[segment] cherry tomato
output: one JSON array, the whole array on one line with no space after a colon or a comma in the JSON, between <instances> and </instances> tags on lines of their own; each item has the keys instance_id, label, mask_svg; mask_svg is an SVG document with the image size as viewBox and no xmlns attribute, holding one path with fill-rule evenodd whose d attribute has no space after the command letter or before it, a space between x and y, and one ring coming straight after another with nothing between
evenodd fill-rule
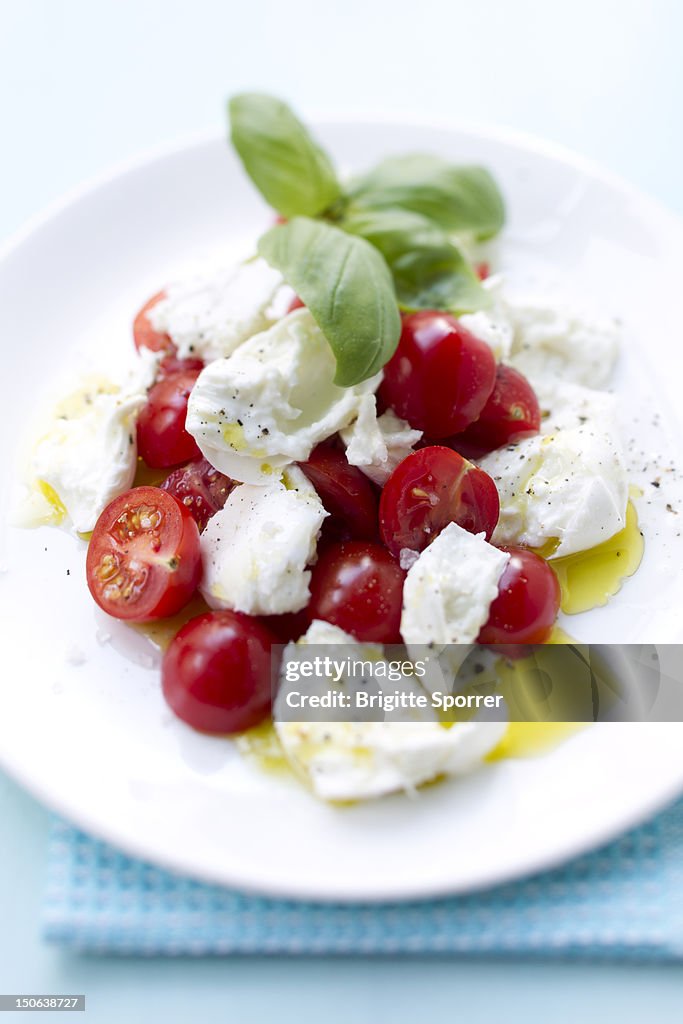
<instances>
[{"instance_id":1,"label":"cherry tomato","mask_svg":"<svg viewBox=\"0 0 683 1024\"><path fill-rule=\"evenodd\" d=\"M162 665L162 691L167 702L176 715L195 729L209 733L236 733L251 728L268 716L271 704L271 671L270 646L277 640L264 625L251 616L225 610L206 613L191 620L177 633L165 653Z\"/></svg>"},{"instance_id":2,"label":"cherry tomato","mask_svg":"<svg viewBox=\"0 0 683 1024\"><path fill-rule=\"evenodd\" d=\"M162 359L159 365L157 376L158 380L181 372L192 371L200 372L204 366L203 360L196 358L180 358L174 354L169 354Z\"/></svg>"},{"instance_id":3,"label":"cherry tomato","mask_svg":"<svg viewBox=\"0 0 683 1024\"><path fill-rule=\"evenodd\" d=\"M481 261L475 265L475 270L481 282L485 280L490 276L490 264L486 261Z\"/></svg>"},{"instance_id":4,"label":"cherry tomato","mask_svg":"<svg viewBox=\"0 0 683 1024\"><path fill-rule=\"evenodd\" d=\"M153 351L167 351L174 354L176 347L168 334L158 332L154 328L147 315L150 310L165 296L165 292L161 291L156 294L144 305L135 318L133 325L133 336L135 345L138 350L143 347L147 348Z\"/></svg>"},{"instance_id":5,"label":"cherry tomato","mask_svg":"<svg viewBox=\"0 0 683 1024\"><path fill-rule=\"evenodd\" d=\"M189 395L200 373L194 370L173 374L157 381L149 391L146 405L140 410L137 427L138 451L149 467L168 467L195 458L201 457L201 453L194 439L187 431L185 425Z\"/></svg>"},{"instance_id":6,"label":"cherry tomato","mask_svg":"<svg viewBox=\"0 0 683 1024\"><path fill-rule=\"evenodd\" d=\"M499 582L499 591L490 608L489 618L479 633L478 643L497 645L512 644L542 644L549 638L558 613L560 604L560 588L557 578L547 562L533 552L523 548L501 546L501 550L509 552L511 556Z\"/></svg>"},{"instance_id":7,"label":"cherry tomato","mask_svg":"<svg viewBox=\"0 0 683 1024\"><path fill-rule=\"evenodd\" d=\"M174 470L160 486L164 490L171 494L185 506L196 521L200 531L204 529L210 518L225 505L228 495L235 485L232 479L217 471L206 459L200 458Z\"/></svg>"},{"instance_id":8,"label":"cherry tomato","mask_svg":"<svg viewBox=\"0 0 683 1024\"><path fill-rule=\"evenodd\" d=\"M195 591L201 577L201 560L198 528L189 511L168 493L156 487L142 486L128 491L114 499L102 512L97 522L88 548L86 566L88 587L95 601L105 612L117 618L132 621L150 621L175 614L186 604Z\"/></svg>"},{"instance_id":9,"label":"cherry tomato","mask_svg":"<svg viewBox=\"0 0 683 1024\"><path fill-rule=\"evenodd\" d=\"M446 438L463 430L479 416L495 385L495 359L489 346L469 332L450 314L428 311L421 311L404 317L402 331L397 350L385 367L380 394L388 406L431 439Z\"/></svg>"},{"instance_id":10,"label":"cherry tomato","mask_svg":"<svg viewBox=\"0 0 683 1024\"><path fill-rule=\"evenodd\" d=\"M299 296L295 295L287 309L287 313L290 313L300 308L306 308Z\"/></svg>"},{"instance_id":11,"label":"cherry tomato","mask_svg":"<svg viewBox=\"0 0 683 1024\"><path fill-rule=\"evenodd\" d=\"M278 643L285 644L298 639L305 633L310 623L307 607L297 612L284 613L275 615L260 616L259 620L276 636Z\"/></svg>"},{"instance_id":12,"label":"cherry tomato","mask_svg":"<svg viewBox=\"0 0 683 1024\"><path fill-rule=\"evenodd\" d=\"M323 552L313 570L311 584L311 599L307 609L310 621L320 619L332 623L362 642L400 643L400 624L404 573L389 552L379 545L358 541L350 541L331 546Z\"/></svg>"},{"instance_id":13,"label":"cherry tomato","mask_svg":"<svg viewBox=\"0 0 683 1024\"><path fill-rule=\"evenodd\" d=\"M429 446L408 455L396 468L385 485L381 496L379 517L381 537L387 548L398 558L403 548L421 552L452 521L472 533L484 533L488 541L497 523L499 512L499 499L496 487L491 477L451 449L443 446Z\"/></svg>"},{"instance_id":14,"label":"cherry tomato","mask_svg":"<svg viewBox=\"0 0 683 1024\"><path fill-rule=\"evenodd\" d=\"M527 379L511 366L499 365L496 371L496 380L493 391L478 419L463 432L448 441L461 453L473 459L495 449L538 433L540 428L541 414L537 397Z\"/></svg>"},{"instance_id":15,"label":"cherry tomato","mask_svg":"<svg viewBox=\"0 0 683 1024\"><path fill-rule=\"evenodd\" d=\"M375 540L378 536L378 500L372 484L360 469L348 463L344 451L329 444L321 444L315 448L305 463L301 463L300 467L315 488L325 508L330 514L323 527L327 538L342 539Z\"/></svg>"}]
</instances>

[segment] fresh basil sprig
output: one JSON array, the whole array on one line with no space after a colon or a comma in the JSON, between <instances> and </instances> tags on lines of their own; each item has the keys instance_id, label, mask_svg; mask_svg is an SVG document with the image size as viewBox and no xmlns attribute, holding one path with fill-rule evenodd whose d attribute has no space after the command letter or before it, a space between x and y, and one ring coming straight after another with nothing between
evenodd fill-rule
<instances>
[{"instance_id":1,"label":"fresh basil sprig","mask_svg":"<svg viewBox=\"0 0 683 1024\"><path fill-rule=\"evenodd\" d=\"M298 215L316 216L323 213L341 197L341 188L329 157L317 144L305 127L286 104L268 95L256 93L245 93L233 97L229 103L231 140L253 182L269 204L286 218Z\"/></svg>"},{"instance_id":2,"label":"fresh basil sprig","mask_svg":"<svg viewBox=\"0 0 683 1024\"><path fill-rule=\"evenodd\" d=\"M445 310L458 315L483 308L489 303L489 297L465 256L439 227L422 215L401 209L351 210L341 223L344 230L363 237L382 253L392 274L399 304L404 311L427 309Z\"/></svg>"},{"instance_id":3,"label":"fresh basil sprig","mask_svg":"<svg viewBox=\"0 0 683 1024\"><path fill-rule=\"evenodd\" d=\"M372 170L352 183L350 193L356 203L372 209L398 208L420 214L437 224L444 230L462 234L470 234L479 239L490 238L502 228L505 217L504 202L495 181L487 170L479 166L456 165L428 153L389 157Z\"/></svg>"},{"instance_id":4,"label":"fresh basil sprig","mask_svg":"<svg viewBox=\"0 0 683 1024\"><path fill-rule=\"evenodd\" d=\"M453 238L486 239L501 229L505 217L504 204L495 181L483 167L456 165L435 156L419 154L390 157L343 189L330 159L287 105L265 94L247 93L234 97L229 104L232 141L250 177L269 204L290 222L264 234L258 244L259 253L280 272L301 298L329 340L337 361L336 383L350 387L375 374L393 354L401 331L398 304L406 311L434 308L459 314L486 307L489 297Z\"/></svg>"},{"instance_id":5,"label":"fresh basil sprig","mask_svg":"<svg viewBox=\"0 0 683 1024\"><path fill-rule=\"evenodd\" d=\"M280 271L308 308L328 340L337 360L336 384L343 386L352 386L372 376L380 370L396 349L401 329L396 297L390 273L380 253L368 242L324 222L304 217L297 217L285 224L272 228L258 241L258 252L272 266Z\"/></svg>"}]
</instances>

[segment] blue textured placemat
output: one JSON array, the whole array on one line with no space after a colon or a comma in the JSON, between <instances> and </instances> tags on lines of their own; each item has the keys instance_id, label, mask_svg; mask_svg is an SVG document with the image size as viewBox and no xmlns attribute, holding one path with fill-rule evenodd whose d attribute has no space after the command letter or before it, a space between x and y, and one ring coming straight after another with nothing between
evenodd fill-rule
<instances>
[{"instance_id":1,"label":"blue textured placemat","mask_svg":"<svg viewBox=\"0 0 683 1024\"><path fill-rule=\"evenodd\" d=\"M599 851L573 861L565 867L482 893L435 901L374 905L329 905L256 897L182 878L129 857L57 819L52 829L45 920L45 938L75 949L92 952L153 955L259 953L284 954L509 953L544 956L581 956L655 960L683 960L683 799L651 821Z\"/></svg>"}]
</instances>

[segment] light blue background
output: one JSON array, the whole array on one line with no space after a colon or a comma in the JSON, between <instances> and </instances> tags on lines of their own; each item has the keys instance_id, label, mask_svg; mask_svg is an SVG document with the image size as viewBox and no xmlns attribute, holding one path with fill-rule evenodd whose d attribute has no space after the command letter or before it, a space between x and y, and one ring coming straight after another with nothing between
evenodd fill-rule
<instances>
[{"instance_id":1,"label":"light blue background","mask_svg":"<svg viewBox=\"0 0 683 1024\"><path fill-rule=\"evenodd\" d=\"M284 95L307 114L382 112L503 124L555 140L592 156L683 213L683 137L681 133L683 5L675 0L394 0L347 0L342 5L313 0L193 0L0 0L0 124L2 128L0 235L5 235L64 191L143 150L222 125L224 97L242 88L263 88ZM505 1021L678 1021L683 987L676 969L449 961L335 960L140 961L76 958L42 946L38 934L47 823L47 813L9 781L0 778L0 992L87 992L89 1020L114 1021L304 1021Z\"/></svg>"}]
</instances>

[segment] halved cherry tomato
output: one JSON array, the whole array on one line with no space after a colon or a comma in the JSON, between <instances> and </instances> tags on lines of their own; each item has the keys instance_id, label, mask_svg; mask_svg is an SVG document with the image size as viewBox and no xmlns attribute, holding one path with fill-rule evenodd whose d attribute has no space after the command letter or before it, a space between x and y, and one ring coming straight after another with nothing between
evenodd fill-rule
<instances>
[{"instance_id":1,"label":"halved cherry tomato","mask_svg":"<svg viewBox=\"0 0 683 1024\"><path fill-rule=\"evenodd\" d=\"M162 665L162 691L167 702L176 715L195 729L209 733L236 733L251 728L268 716L271 704L271 669L270 648L277 640L262 623L248 615L225 610L206 613L191 620L177 633L165 653Z\"/></svg>"},{"instance_id":2,"label":"halved cherry tomato","mask_svg":"<svg viewBox=\"0 0 683 1024\"><path fill-rule=\"evenodd\" d=\"M384 643L400 643L400 625L403 586L405 574L390 553L380 545L357 541L351 541L330 546L321 555L313 570L311 584L311 600L306 609L310 620L319 619L332 623L361 641Z\"/></svg>"},{"instance_id":3,"label":"halved cherry tomato","mask_svg":"<svg viewBox=\"0 0 683 1024\"><path fill-rule=\"evenodd\" d=\"M159 487L171 494L185 506L196 521L200 531L204 529L210 518L225 505L228 496L235 485L231 479L218 471L206 459L200 458L174 470Z\"/></svg>"},{"instance_id":4,"label":"halved cherry tomato","mask_svg":"<svg viewBox=\"0 0 683 1024\"><path fill-rule=\"evenodd\" d=\"M501 546L501 550L509 552L511 557L500 579L498 595L491 605L488 620L479 633L478 643L490 645L521 644L540 644L545 642L551 634L560 607L560 588L556 576L546 561L531 551L519 547Z\"/></svg>"},{"instance_id":5,"label":"halved cherry tomato","mask_svg":"<svg viewBox=\"0 0 683 1024\"><path fill-rule=\"evenodd\" d=\"M139 413L137 427L138 451L148 466L156 468L172 466L202 456L194 438L187 431L185 425L189 395L199 375L199 371L193 370L170 375L157 381L149 391L146 404Z\"/></svg>"},{"instance_id":6,"label":"halved cherry tomato","mask_svg":"<svg viewBox=\"0 0 683 1024\"><path fill-rule=\"evenodd\" d=\"M86 566L88 587L96 603L106 612L116 618L132 621L150 621L175 614L187 603L198 585L202 573L198 527L188 510L169 494L157 487L143 486L128 491L114 499L102 512L97 522L88 548Z\"/></svg>"},{"instance_id":7,"label":"halved cherry tomato","mask_svg":"<svg viewBox=\"0 0 683 1024\"><path fill-rule=\"evenodd\" d=\"M396 351L384 369L384 378L379 392L384 402L413 427L422 430L431 440L445 438L463 430L479 416L494 388L496 363L490 347L467 330L452 315L433 311L422 311L404 316L401 337Z\"/></svg>"},{"instance_id":8,"label":"halved cherry tomato","mask_svg":"<svg viewBox=\"0 0 683 1024\"><path fill-rule=\"evenodd\" d=\"M449 440L455 449L469 458L476 458L495 449L538 433L540 428L541 414L538 400L528 380L514 368L500 364L497 368L494 389L478 419L462 432Z\"/></svg>"},{"instance_id":9,"label":"halved cherry tomato","mask_svg":"<svg viewBox=\"0 0 683 1024\"><path fill-rule=\"evenodd\" d=\"M472 533L483 532L489 540L497 523L499 512L499 499L496 487L491 477L451 449L443 446L429 446L410 454L396 468L385 485L381 496L379 517L381 537L388 549L399 558L402 548L420 552L452 521Z\"/></svg>"},{"instance_id":10,"label":"halved cherry tomato","mask_svg":"<svg viewBox=\"0 0 683 1024\"><path fill-rule=\"evenodd\" d=\"M329 444L321 444L314 449L306 462L300 463L300 467L315 488L325 509L330 515L323 527L326 538L344 539L375 540L378 536L378 500L372 484L360 469L348 463L344 451Z\"/></svg>"},{"instance_id":11,"label":"halved cherry tomato","mask_svg":"<svg viewBox=\"0 0 683 1024\"><path fill-rule=\"evenodd\" d=\"M138 350L143 347L147 348L153 351L166 351L175 355L176 347L168 334L157 332L146 314L162 299L166 297L163 290L151 297L136 316L133 325L133 336L135 345Z\"/></svg>"}]
</instances>

